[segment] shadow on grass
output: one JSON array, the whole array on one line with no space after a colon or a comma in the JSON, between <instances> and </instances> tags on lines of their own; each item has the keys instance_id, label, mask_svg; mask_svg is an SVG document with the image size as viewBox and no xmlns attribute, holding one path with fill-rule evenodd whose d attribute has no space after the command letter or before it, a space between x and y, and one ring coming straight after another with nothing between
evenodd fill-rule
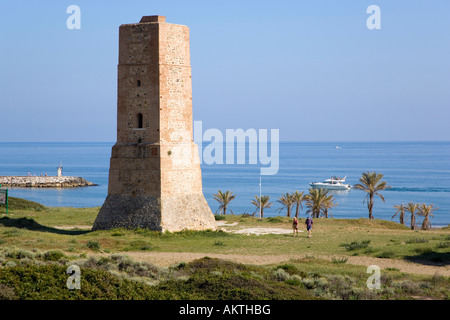
<instances>
[{"instance_id":1,"label":"shadow on grass","mask_svg":"<svg viewBox=\"0 0 450 320\"><path fill-rule=\"evenodd\" d=\"M450 264L450 252L438 252L431 250L426 250L426 251L418 253L417 255L411 256L407 256L403 259L410 261L411 262L427 265L436 266L445 266Z\"/></svg>"},{"instance_id":2,"label":"shadow on grass","mask_svg":"<svg viewBox=\"0 0 450 320\"><path fill-rule=\"evenodd\" d=\"M33 219L27 218L16 218L2 217L0 220L0 225L7 227L13 227L21 229L26 229L31 231L35 231L46 232L64 235L80 235L85 234L91 232L91 230L63 230L55 228L45 226L38 223Z\"/></svg>"}]
</instances>

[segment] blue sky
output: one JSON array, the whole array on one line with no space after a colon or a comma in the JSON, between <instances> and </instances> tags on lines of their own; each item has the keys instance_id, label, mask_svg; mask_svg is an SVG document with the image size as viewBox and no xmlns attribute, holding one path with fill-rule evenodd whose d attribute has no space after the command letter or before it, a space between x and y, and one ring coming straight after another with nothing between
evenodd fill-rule
<instances>
[{"instance_id":1,"label":"blue sky","mask_svg":"<svg viewBox=\"0 0 450 320\"><path fill-rule=\"evenodd\" d=\"M450 140L450 18L450 2L446 0L423 1L405 0L388 1L376 0L241 1L175 1L171 0L123 1L39 1L3 0L0 6L0 141L115 141L116 129L118 38L118 25L138 22L143 15L165 15L169 23L184 24L190 28L194 120L203 121L203 129L279 129L281 141L357 141ZM66 27L67 7L74 4L81 8L81 30L70 30ZM370 30L366 27L367 7L374 4L381 8L381 30Z\"/></svg>"}]
</instances>

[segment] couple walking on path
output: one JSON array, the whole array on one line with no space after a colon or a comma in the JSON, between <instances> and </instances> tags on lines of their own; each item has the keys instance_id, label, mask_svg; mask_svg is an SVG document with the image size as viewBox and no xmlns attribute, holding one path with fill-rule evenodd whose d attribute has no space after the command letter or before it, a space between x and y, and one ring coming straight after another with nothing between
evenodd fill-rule
<instances>
[{"instance_id":1,"label":"couple walking on path","mask_svg":"<svg viewBox=\"0 0 450 320\"><path fill-rule=\"evenodd\" d=\"M312 237L311 236L311 228L312 230L313 221L311 217L307 217L307 218L305 221L306 228L308 232L308 238ZM294 217L293 222L293 226L294 236L297 235L298 235L298 221L297 217Z\"/></svg>"}]
</instances>

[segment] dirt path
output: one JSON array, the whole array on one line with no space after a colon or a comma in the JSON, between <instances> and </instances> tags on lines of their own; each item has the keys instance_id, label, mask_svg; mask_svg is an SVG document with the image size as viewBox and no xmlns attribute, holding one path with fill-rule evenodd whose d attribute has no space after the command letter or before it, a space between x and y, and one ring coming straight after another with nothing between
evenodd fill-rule
<instances>
[{"instance_id":1,"label":"dirt path","mask_svg":"<svg viewBox=\"0 0 450 320\"><path fill-rule=\"evenodd\" d=\"M215 254L195 253L177 252L128 252L127 255L136 260L141 261L145 261L161 267L165 267L182 262L188 262L205 257L224 259L238 263L259 265L276 264L286 262L292 259L300 259L306 257L303 255L266 255L262 256L258 255ZM387 267L396 268L402 272L426 275L433 275L437 274L443 276L450 276L450 271L449 267L431 266L408 262L400 260L365 257L348 257L347 263L351 264L364 266L377 265L382 270ZM330 260L334 257L323 256L316 256L314 257L332 261Z\"/></svg>"},{"instance_id":2,"label":"dirt path","mask_svg":"<svg viewBox=\"0 0 450 320\"><path fill-rule=\"evenodd\" d=\"M301 259L306 256L302 254L298 255L249 255L227 254L214 254L183 252L127 252L126 255L135 260L140 261L145 261L161 267L166 267L183 262L188 262L205 257L205 256L232 261L238 263L258 265L280 264L288 261L292 259ZM427 275L436 275L450 277L450 266L437 266L427 265L400 260L355 256L349 256L347 262L354 265L369 266L374 265L378 266L382 270L386 268L396 268L402 272L409 273ZM219 221L218 225L223 231L235 233L248 234L278 234L291 233L293 230L281 228L235 228L239 223L228 224L228 223ZM331 261L335 256L315 256L313 257ZM75 226L81 230L89 226ZM66 226L59 226L58 228L65 229ZM232 230L228 229L232 226Z\"/></svg>"},{"instance_id":3,"label":"dirt path","mask_svg":"<svg viewBox=\"0 0 450 320\"><path fill-rule=\"evenodd\" d=\"M437 275L449 277L450 275L450 268L447 266L439 266L427 265L416 263L408 262L403 260L389 259L366 257L357 256L359 257L348 257L347 263L366 266L375 265L379 266L382 270L387 267L399 269L401 272L418 274L429 275Z\"/></svg>"}]
</instances>

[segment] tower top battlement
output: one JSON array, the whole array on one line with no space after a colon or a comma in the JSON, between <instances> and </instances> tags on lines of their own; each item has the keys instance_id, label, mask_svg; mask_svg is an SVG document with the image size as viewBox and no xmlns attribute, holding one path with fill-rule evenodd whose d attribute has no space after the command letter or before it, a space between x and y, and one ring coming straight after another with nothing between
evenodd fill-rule
<instances>
[{"instance_id":1,"label":"tower top battlement","mask_svg":"<svg viewBox=\"0 0 450 320\"><path fill-rule=\"evenodd\" d=\"M166 17L164 16L154 15L150 15L152 16L143 16L140 21L139 23L145 23L160 22L164 22L166 21Z\"/></svg>"}]
</instances>

